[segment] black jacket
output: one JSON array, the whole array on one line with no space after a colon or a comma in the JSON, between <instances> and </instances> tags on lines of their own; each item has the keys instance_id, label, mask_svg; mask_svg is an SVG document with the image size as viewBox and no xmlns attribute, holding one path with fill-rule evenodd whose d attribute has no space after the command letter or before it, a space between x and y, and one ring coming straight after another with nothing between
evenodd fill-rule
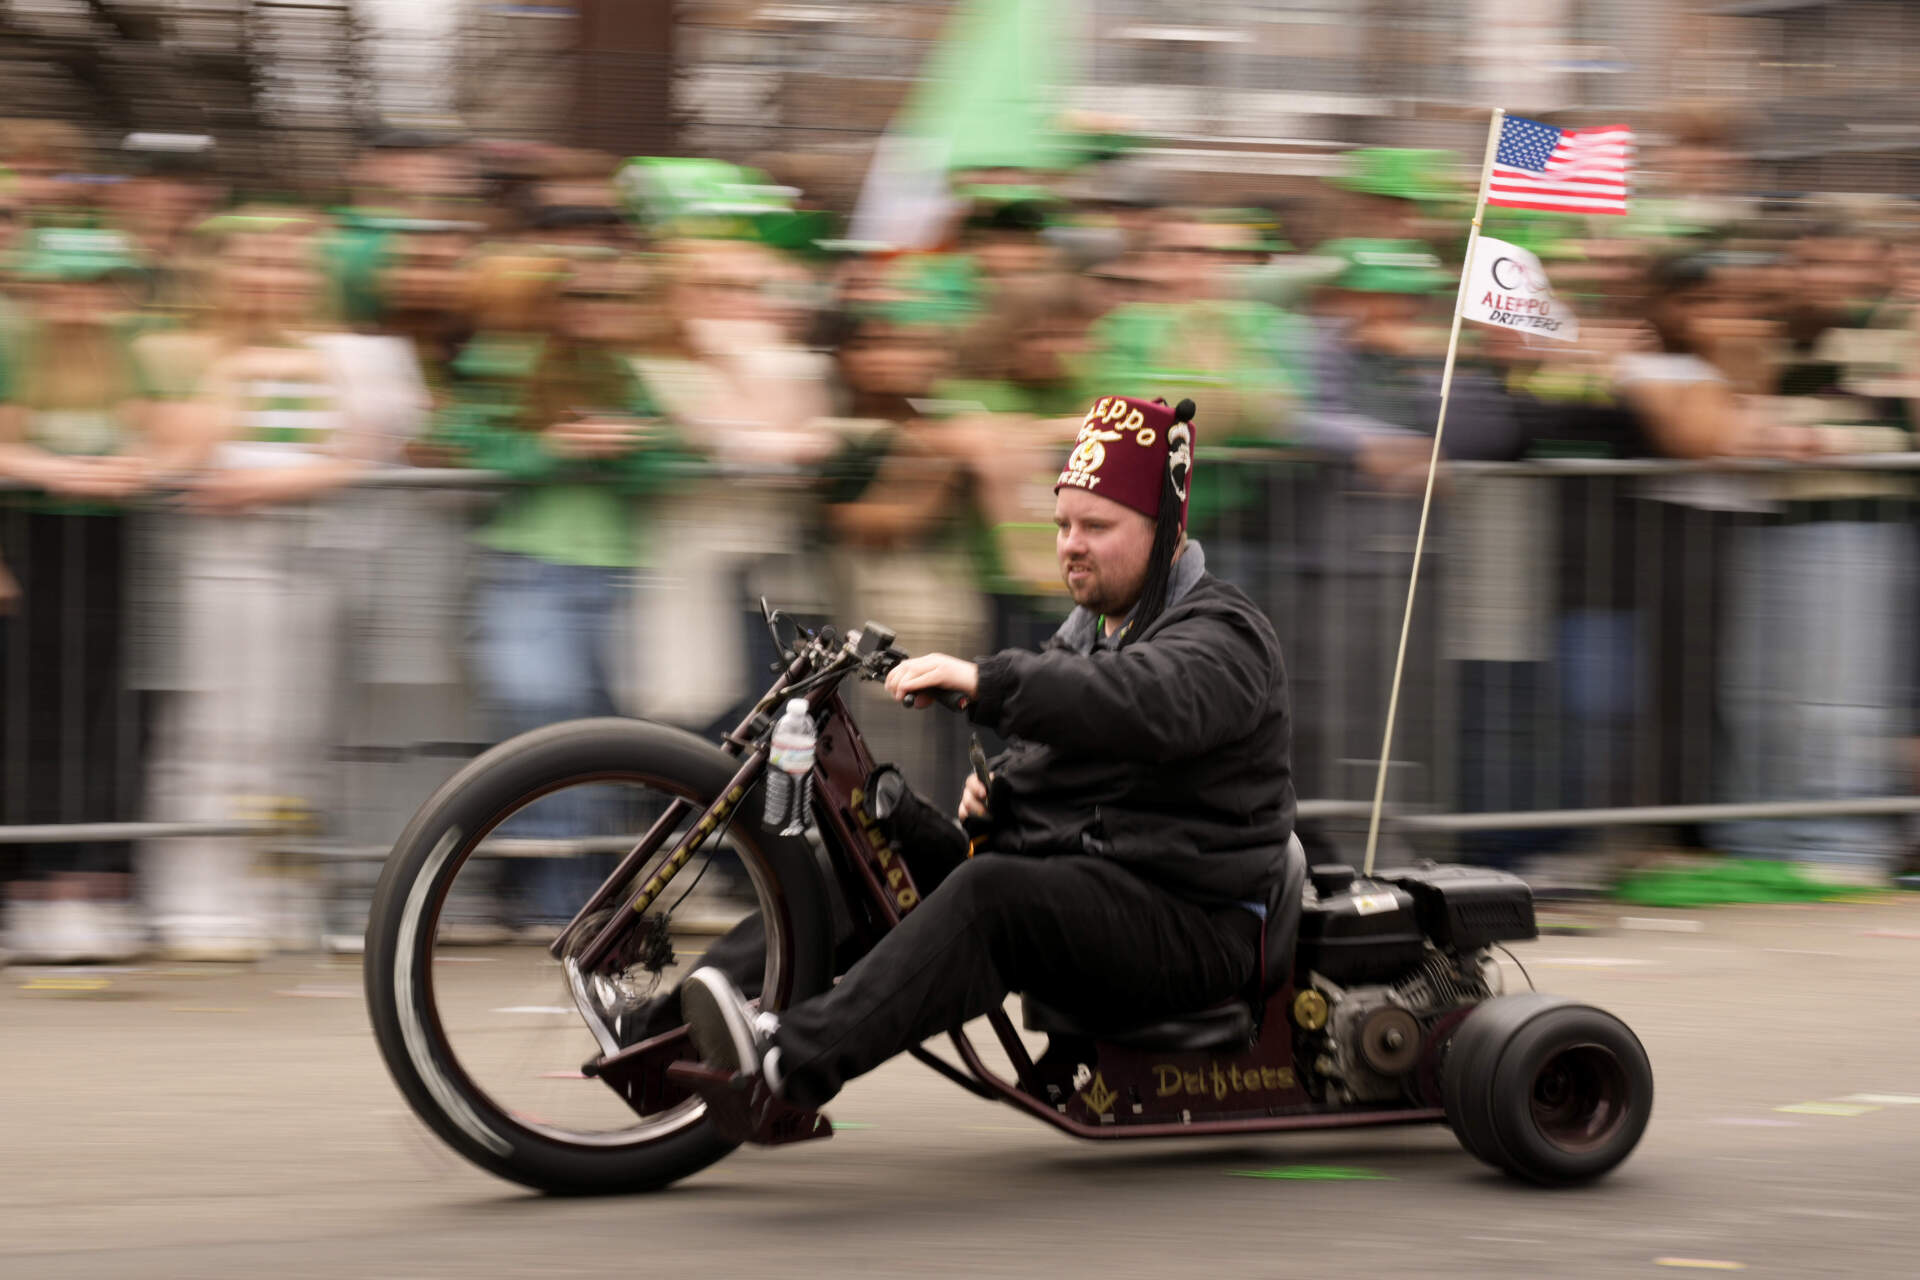
<instances>
[{"instance_id":1,"label":"black jacket","mask_svg":"<svg viewBox=\"0 0 1920 1280\"><path fill-rule=\"evenodd\" d=\"M1012 745L993 765L991 850L1034 855L1085 853L1106 856L1187 899L1210 905L1269 901L1293 825L1296 808L1289 761L1290 727L1285 675L1279 645L1269 621L1239 589L1205 573L1135 640L1118 650L1095 647L1094 617L1077 608L1042 651L1008 650L982 660L970 717L1009 739Z\"/></svg>"}]
</instances>

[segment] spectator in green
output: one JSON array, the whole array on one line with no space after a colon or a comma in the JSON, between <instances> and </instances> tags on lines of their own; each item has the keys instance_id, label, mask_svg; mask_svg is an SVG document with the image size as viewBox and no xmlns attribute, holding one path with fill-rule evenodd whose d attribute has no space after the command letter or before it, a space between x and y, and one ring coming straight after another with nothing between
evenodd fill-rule
<instances>
[{"instance_id":1,"label":"spectator in green","mask_svg":"<svg viewBox=\"0 0 1920 1280\"><path fill-rule=\"evenodd\" d=\"M194 475L178 518L162 523L181 639L171 671L154 676L160 698L147 797L149 816L157 822L201 824L254 820L297 821L315 815L332 781L327 749L339 741L340 681L335 663L372 557L387 551L382 532L346 490L361 474L396 460L397 442L386 432L386 396L366 382L354 335L340 334L329 313L321 247L331 227L327 218L299 208L255 206L216 216L199 226L211 303L194 329L151 334L173 356L167 370ZM270 849L247 835L182 835L143 841L140 854L143 883L161 945L173 958L212 961L254 960L275 944L304 945L313 930L286 877L263 874Z\"/></svg>"},{"instance_id":2,"label":"spectator in green","mask_svg":"<svg viewBox=\"0 0 1920 1280\"><path fill-rule=\"evenodd\" d=\"M121 235L91 228L42 228L30 238L16 269L31 305L0 343L0 475L32 486L28 494L8 493L0 510L0 531L19 579L22 608L6 625L5 648L16 680L8 682L7 717L14 727L0 748L0 824L103 822L129 818L138 784L139 722L124 679L131 606L126 595L135 528L123 505L168 464L163 432L141 363L146 353L129 342L125 313L144 289L144 275ZM127 956L139 943L130 912L127 844L70 842L25 847L5 864L9 947L17 956L47 962L101 961Z\"/></svg>"},{"instance_id":3,"label":"spectator in green","mask_svg":"<svg viewBox=\"0 0 1920 1280\"><path fill-rule=\"evenodd\" d=\"M637 364L650 394L689 452L703 459L703 470L651 504L669 551L662 559L643 626L647 714L699 730L736 723L742 703L759 695L769 660L764 624L754 601L764 594L804 613L823 604L806 536L818 523L811 509L819 467L835 446L834 434L818 425L829 416L827 357L795 341L792 291L770 287L796 269L793 261L752 240L707 238L667 241L651 263L663 296Z\"/></svg>"},{"instance_id":4,"label":"spectator in green","mask_svg":"<svg viewBox=\"0 0 1920 1280\"><path fill-rule=\"evenodd\" d=\"M953 402L954 412L976 411L1044 418L1082 416L1090 329L1095 309L1091 282L1056 274L1008 282L958 348L949 376L938 382L936 398Z\"/></svg>"},{"instance_id":5,"label":"spectator in green","mask_svg":"<svg viewBox=\"0 0 1920 1280\"><path fill-rule=\"evenodd\" d=\"M1172 401L1188 395L1201 405L1200 423L1210 447L1267 446L1293 441L1305 390L1307 331L1299 317L1266 303L1236 297L1237 273L1244 269L1250 246L1248 228L1197 209L1173 210L1154 227L1135 275L1149 286L1151 300L1122 303L1093 326L1089 377L1101 387L1131 387ZM1189 519L1228 573L1256 573L1254 547L1264 536L1245 522L1261 504L1258 486L1245 467L1220 466L1195 479Z\"/></svg>"},{"instance_id":6,"label":"spectator in green","mask_svg":"<svg viewBox=\"0 0 1920 1280\"><path fill-rule=\"evenodd\" d=\"M979 577L975 423L938 417L934 390L953 361L953 335L941 308L906 300L845 318L837 355L843 447L826 465L823 498L826 531L834 543L833 564L838 616L878 620L894 628L907 652L976 652L985 648L988 618ZM925 735L898 715L886 715L879 687L867 685L853 692L871 713L864 722L876 758L898 764L919 786L938 787L940 778L954 775L925 753Z\"/></svg>"},{"instance_id":7,"label":"spectator in green","mask_svg":"<svg viewBox=\"0 0 1920 1280\"><path fill-rule=\"evenodd\" d=\"M454 361L473 333L465 293L467 260L474 251L478 224L440 219L364 217L332 238L328 253L342 319L362 333L380 333L400 340L408 349L418 377L437 404L444 404L452 393Z\"/></svg>"},{"instance_id":8,"label":"spectator in green","mask_svg":"<svg viewBox=\"0 0 1920 1280\"><path fill-rule=\"evenodd\" d=\"M495 303L511 298L518 315L489 307L491 319L516 321L513 328L479 335L459 359L466 387L438 419L438 436L474 467L505 473L517 481L475 537L486 552L476 603L476 670L499 737L506 737L560 720L614 713L615 643L635 574L651 554L633 500L665 485L677 455L631 359L640 334L642 268L605 252L572 259L518 258L499 264ZM596 869L575 858L532 857L510 861L510 906L521 925L543 927L567 922ZM576 790L546 801L502 829L505 836L546 841L589 834L596 817L591 792Z\"/></svg>"},{"instance_id":9,"label":"spectator in green","mask_svg":"<svg viewBox=\"0 0 1920 1280\"><path fill-rule=\"evenodd\" d=\"M1053 488L1060 452L1075 437L1083 415L1090 326L1096 310L1092 281L1040 277L1008 284L958 355L955 376L939 382L935 392L936 411L951 418L950 428L972 475L985 537L978 550L985 588L1000 598L995 617L1003 624L999 648L1029 633L1023 619L1056 626L1069 604L1061 589L1054 543Z\"/></svg>"},{"instance_id":10,"label":"spectator in green","mask_svg":"<svg viewBox=\"0 0 1920 1280\"><path fill-rule=\"evenodd\" d=\"M135 244L148 268L145 308L153 321L171 324L189 322L206 300L197 295L202 276L192 230L224 203L227 193L217 174L215 140L208 135L141 131L128 134L121 142L120 155L126 172L122 180L106 188L105 199L115 225Z\"/></svg>"},{"instance_id":11,"label":"spectator in green","mask_svg":"<svg viewBox=\"0 0 1920 1280\"><path fill-rule=\"evenodd\" d=\"M1905 770L1893 745L1909 733L1911 586L1915 558L1912 483L1897 474L1804 469L1782 473L1767 514L1733 529L1722 574L1728 589L1719 712L1729 729L1728 748L1716 757L1721 794L1734 803L1776 798L1821 801L1888 795L1901 787ZM1889 249L1871 227L1834 220L1807 227L1787 247L1792 274L1770 399L1757 402L1758 411L1802 428L1818 453L1880 453L1910 448L1904 404L1880 396L1847 358L1864 337L1859 328L1889 291ZM1901 825L1883 817L1856 815L1722 823L1713 830L1718 847L1740 856L1797 862L1813 879L1886 887L1901 851Z\"/></svg>"}]
</instances>

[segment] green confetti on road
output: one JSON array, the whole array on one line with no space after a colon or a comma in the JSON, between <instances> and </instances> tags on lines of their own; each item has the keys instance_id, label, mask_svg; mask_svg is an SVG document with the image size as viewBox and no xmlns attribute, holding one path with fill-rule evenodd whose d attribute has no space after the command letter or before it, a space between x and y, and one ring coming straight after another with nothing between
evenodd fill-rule
<instances>
[{"instance_id":1,"label":"green confetti on road","mask_svg":"<svg viewBox=\"0 0 1920 1280\"><path fill-rule=\"evenodd\" d=\"M834 1131L863 1130L868 1130L876 1127L870 1123L860 1122L851 1122L831 1121Z\"/></svg>"},{"instance_id":2,"label":"green confetti on road","mask_svg":"<svg viewBox=\"0 0 1920 1280\"><path fill-rule=\"evenodd\" d=\"M1386 1175L1362 1168L1334 1166L1296 1165L1260 1170L1230 1170L1230 1176L1277 1180L1320 1181L1369 1181L1392 1180Z\"/></svg>"}]
</instances>

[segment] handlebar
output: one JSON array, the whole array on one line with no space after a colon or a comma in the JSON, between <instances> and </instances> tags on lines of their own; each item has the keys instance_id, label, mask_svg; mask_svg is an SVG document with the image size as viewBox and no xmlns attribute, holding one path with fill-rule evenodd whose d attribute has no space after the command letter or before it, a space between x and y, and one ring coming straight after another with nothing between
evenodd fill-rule
<instances>
[{"instance_id":1,"label":"handlebar","mask_svg":"<svg viewBox=\"0 0 1920 1280\"><path fill-rule=\"evenodd\" d=\"M853 673L866 680L880 681L909 655L893 646L895 635L892 629L870 621L842 639L826 626L815 632L803 628L790 649L780 635L777 624L788 616L770 606L763 597L761 604L768 626L785 661L794 664L789 673L799 677L785 688L788 694L805 691L827 680L837 680ZM924 695L950 711L964 712L972 700L966 695L954 689L919 689L902 702L910 707L914 700Z\"/></svg>"},{"instance_id":2,"label":"handlebar","mask_svg":"<svg viewBox=\"0 0 1920 1280\"><path fill-rule=\"evenodd\" d=\"M898 704L907 710L915 709L915 700L922 697L930 698L941 707L957 713L964 712L971 701L962 692L950 689L921 689L898 699Z\"/></svg>"}]
</instances>

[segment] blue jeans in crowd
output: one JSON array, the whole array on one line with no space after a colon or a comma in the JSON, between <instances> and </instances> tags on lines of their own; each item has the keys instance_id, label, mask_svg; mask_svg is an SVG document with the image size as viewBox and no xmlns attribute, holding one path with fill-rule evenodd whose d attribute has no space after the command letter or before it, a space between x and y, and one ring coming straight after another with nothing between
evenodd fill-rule
<instances>
[{"instance_id":1,"label":"blue jeans in crowd","mask_svg":"<svg viewBox=\"0 0 1920 1280\"><path fill-rule=\"evenodd\" d=\"M1911 733L1909 655L1912 643L1914 530L1907 522L1828 520L1741 529L1729 557L1732 595L1720 694L1726 740L1718 771L1722 798L1733 802L1848 799L1902 794L1906 789L1898 749ZM1714 827L1715 842L1728 854L1888 871L1900 849L1900 823L1893 817L1860 815L1723 822Z\"/></svg>"},{"instance_id":2,"label":"blue jeans in crowd","mask_svg":"<svg viewBox=\"0 0 1920 1280\"><path fill-rule=\"evenodd\" d=\"M1629 802L1632 727L1636 693L1635 614L1626 610L1572 610L1556 620L1554 663L1469 661L1460 663L1461 809L1466 812L1614 806ZM1577 834L1565 828L1475 832L1463 837L1462 857L1470 862L1513 869L1527 856L1559 851Z\"/></svg>"},{"instance_id":3,"label":"blue jeans in crowd","mask_svg":"<svg viewBox=\"0 0 1920 1280\"><path fill-rule=\"evenodd\" d=\"M623 569L557 564L522 555L492 553L485 559L477 599L476 672L488 704L493 729L502 739L558 721L616 713L606 659L615 637L619 603L632 573ZM507 908L523 925L565 923L610 869L606 856L509 859L506 880ZM611 815L598 788L578 787L544 797L500 827L495 835L518 839L559 839L611 833Z\"/></svg>"}]
</instances>

